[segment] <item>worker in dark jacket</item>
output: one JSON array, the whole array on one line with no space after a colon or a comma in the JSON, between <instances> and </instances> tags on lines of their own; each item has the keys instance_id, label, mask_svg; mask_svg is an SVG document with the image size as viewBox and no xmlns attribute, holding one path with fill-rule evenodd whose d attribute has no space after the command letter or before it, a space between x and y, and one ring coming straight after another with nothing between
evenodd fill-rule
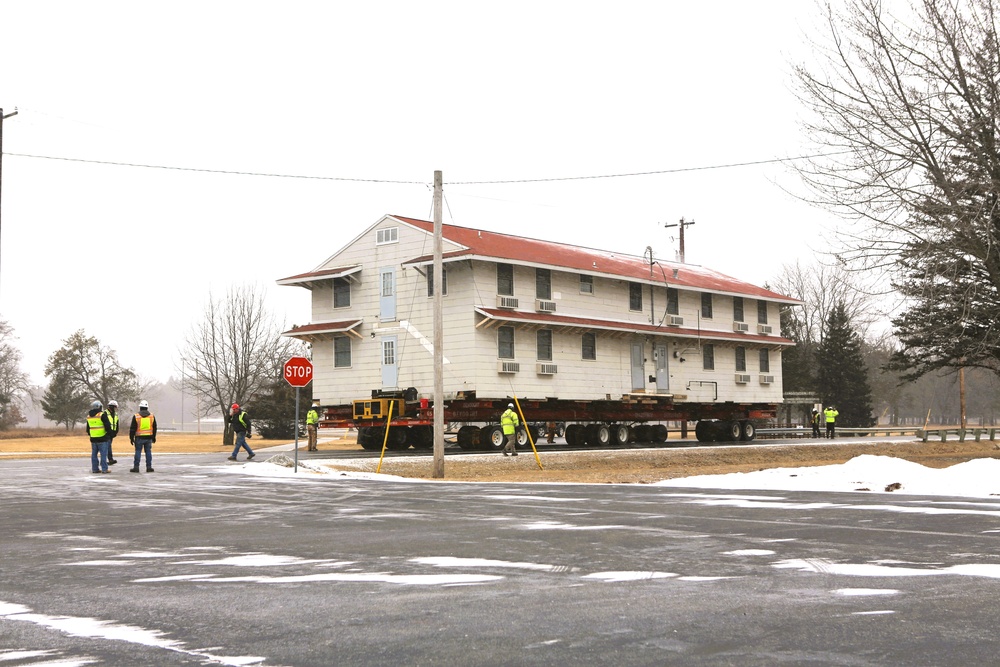
<instances>
[{"instance_id":1,"label":"worker in dark jacket","mask_svg":"<svg viewBox=\"0 0 1000 667\"><path fill-rule=\"evenodd\" d=\"M139 402L139 412L134 415L130 424L129 439L134 448L134 464L129 472L138 473L142 453L145 452L146 466L146 472L150 473L154 472L151 460L151 445L156 442L157 428L155 416L150 413L148 403L145 399Z\"/></svg>"},{"instance_id":2,"label":"worker in dark jacket","mask_svg":"<svg viewBox=\"0 0 1000 667\"><path fill-rule=\"evenodd\" d=\"M813 437L817 438L821 437L820 421L821 419L820 415L817 409L813 408L811 414L811 419L812 433Z\"/></svg>"},{"instance_id":3,"label":"worker in dark jacket","mask_svg":"<svg viewBox=\"0 0 1000 667\"><path fill-rule=\"evenodd\" d=\"M255 454L246 442L251 436L252 426L251 421L246 411L240 408L239 404L233 403L231 407L231 414L229 418L229 423L235 434L235 447L232 454L227 460L237 461L237 456L241 448L246 449L248 455L247 459L252 460Z\"/></svg>"},{"instance_id":4,"label":"worker in dark jacket","mask_svg":"<svg viewBox=\"0 0 1000 667\"><path fill-rule=\"evenodd\" d=\"M107 415L111 428L108 433L108 448L107 456L109 465L115 465L117 462L113 455L113 441L119 431L119 416L117 412L118 404L116 400L109 400L107 407Z\"/></svg>"},{"instance_id":5,"label":"worker in dark jacket","mask_svg":"<svg viewBox=\"0 0 1000 667\"><path fill-rule=\"evenodd\" d=\"M111 429L111 425L100 401L94 401L91 405L86 422L86 429L91 442L92 450L91 460L92 464L92 473L108 473L108 433Z\"/></svg>"}]
</instances>

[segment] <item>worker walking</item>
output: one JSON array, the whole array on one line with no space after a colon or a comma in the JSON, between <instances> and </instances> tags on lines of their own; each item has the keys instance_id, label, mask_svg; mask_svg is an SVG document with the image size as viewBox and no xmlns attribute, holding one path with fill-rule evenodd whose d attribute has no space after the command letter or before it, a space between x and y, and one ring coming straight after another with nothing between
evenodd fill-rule
<instances>
[{"instance_id":1,"label":"worker walking","mask_svg":"<svg viewBox=\"0 0 1000 667\"><path fill-rule=\"evenodd\" d=\"M255 454L246 441L248 439L252 437L251 432L252 428L251 421L246 411L242 409L237 403L233 403L231 407L231 414L229 418L229 422L235 434L235 446L232 455L227 459L237 461L237 456L241 448L246 449L248 455L247 460L252 460Z\"/></svg>"},{"instance_id":2,"label":"worker walking","mask_svg":"<svg viewBox=\"0 0 1000 667\"><path fill-rule=\"evenodd\" d=\"M516 449L516 429L519 425L519 419L517 413L515 412L513 403L509 403L507 409L501 416L501 425L506 441L502 451L504 456L510 455L515 456L519 455Z\"/></svg>"},{"instance_id":3,"label":"worker walking","mask_svg":"<svg viewBox=\"0 0 1000 667\"><path fill-rule=\"evenodd\" d=\"M145 399L139 402L139 412L134 414L130 425L129 436L130 441L134 448L134 462L130 472L138 473L142 453L145 452L146 468L147 473L154 472L151 457L151 446L156 441L157 427L155 416L150 413L148 403Z\"/></svg>"},{"instance_id":4,"label":"worker walking","mask_svg":"<svg viewBox=\"0 0 1000 667\"><path fill-rule=\"evenodd\" d=\"M92 473L108 473L108 438L107 433L111 430L111 425L100 401L94 401L91 405L86 422L86 430L91 442L92 451L91 455Z\"/></svg>"},{"instance_id":5,"label":"worker walking","mask_svg":"<svg viewBox=\"0 0 1000 667\"><path fill-rule=\"evenodd\" d=\"M817 438L821 437L820 422L821 417L817 409L813 408L811 414L811 419L812 433L813 437Z\"/></svg>"},{"instance_id":6,"label":"worker walking","mask_svg":"<svg viewBox=\"0 0 1000 667\"><path fill-rule=\"evenodd\" d=\"M108 402L107 413L109 423L111 427L108 433L108 449L107 456L109 465L115 465L117 462L113 455L113 439L117 436L119 429L119 425L118 404L116 400L111 400Z\"/></svg>"},{"instance_id":7,"label":"worker walking","mask_svg":"<svg viewBox=\"0 0 1000 667\"><path fill-rule=\"evenodd\" d=\"M824 414L826 425L826 433L828 438L833 439L835 438L835 425L836 419L839 413L833 405L831 405L824 410Z\"/></svg>"},{"instance_id":8,"label":"worker walking","mask_svg":"<svg viewBox=\"0 0 1000 667\"><path fill-rule=\"evenodd\" d=\"M306 418L306 423L308 442L308 451L317 451L319 412L318 408L320 403L318 399L312 400L312 406L307 413Z\"/></svg>"}]
</instances>

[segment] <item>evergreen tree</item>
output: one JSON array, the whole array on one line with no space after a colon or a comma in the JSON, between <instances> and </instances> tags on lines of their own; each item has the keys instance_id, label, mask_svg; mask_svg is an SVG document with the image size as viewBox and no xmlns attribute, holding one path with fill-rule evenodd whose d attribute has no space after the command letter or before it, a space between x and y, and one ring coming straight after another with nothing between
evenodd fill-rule
<instances>
[{"instance_id":1,"label":"evergreen tree","mask_svg":"<svg viewBox=\"0 0 1000 667\"><path fill-rule=\"evenodd\" d=\"M263 438L274 439L294 439L295 435L294 426L297 421L304 424L305 415L311 405L312 395L312 383L299 390L299 415L297 420L294 418L295 408L295 388L291 387L282 377L272 382L264 388L264 393L258 396L255 400L250 413L255 425L255 429Z\"/></svg>"},{"instance_id":2,"label":"evergreen tree","mask_svg":"<svg viewBox=\"0 0 1000 667\"><path fill-rule=\"evenodd\" d=\"M847 427L869 427L875 425L876 421L872 413L872 398L867 369L862 352L861 337L851 326L844 303L840 301L830 313L827 321L826 334L817 351L819 393L825 406L834 405L839 413L837 424Z\"/></svg>"},{"instance_id":3,"label":"evergreen tree","mask_svg":"<svg viewBox=\"0 0 1000 667\"><path fill-rule=\"evenodd\" d=\"M58 424L64 424L69 431L75 424L84 421L91 399L86 391L78 386L76 381L66 374L56 373L50 382L41 400L44 417Z\"/></svg>"}]
</instances>

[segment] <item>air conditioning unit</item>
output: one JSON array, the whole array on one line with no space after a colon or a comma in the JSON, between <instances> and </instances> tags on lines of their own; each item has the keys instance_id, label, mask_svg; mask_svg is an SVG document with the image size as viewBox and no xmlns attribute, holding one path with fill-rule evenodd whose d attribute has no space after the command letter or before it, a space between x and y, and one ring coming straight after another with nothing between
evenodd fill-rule
<instances>
[{"instance_id":1,"label":"air conditioning unit","mask_svg":"<svg viewBox=\"0 0 1000 667\"><path fill-rule=\"evenodd\" d=\"M519 304L517 298L509 296L497 295L497 307L505 309L517 309Z\"/></svg>"},{"instance_id":2,"label":"air conditioning unit","mask_svg":"<svg viewBox=\"0 0 1000 667\"><path fill-rule=\"evenodd\" d=\"M537 299L535 305L535 310L538 312L556 312L556 303L552 301Z\"/></svg>"},{"instance_id":3,"label":"air conditioning unit","mask_svg":"<svg viewBox=\"0 0 1000 667\"><path fill-rule=\"evenodd\" d=\"M550 363L543 363L539 362L536 369L538 374L543 375L553 375L557 373L557 365Z\"/></svg>"},{"instance_id":4,"label":"air conditioning unit","mask_svg":"<svg viewBox=\"0 0 1000 667\"><path fill-rule=\"evenodd\" d=\"M772 326L767 324L758 324L758 333L761 334L770 335L772 332Z\"/></svg>"},{"instance_id":5,"label":"air conditioning unit","mask_svg":"<svg viewBox=\"0 0 1000 667\"><path fill-rule=\"evenodd\" d=\"M759 375L760 385L768 385L774 382L774 375Z\"/></svg>"},{"instance_id":6,"label":"air conditioning unit","mask_svg":"<svg viewBox=\"0 0 1000 667\"><path fill-rule=\"evenodd\" d=\"M675 315L669 316L668 324L671 326L682 326L684 322L683 317Z\"/></svg>"},{"instance_id":7,"label":"air conditioning unit","mask_svg":"<svg viewBox=\"0 0 1000 667\"><path fill-rule=\"evenodd\" d=\"M738 384L746 384L750 382L751 376L748 374L740 374L738 372L735 376L735 382Z\"/></svg>"},{"instance_id":8,"label":"air conditioning unit","mask_svg":"<svg viewBox=\"0 0 1000 667\"><path fill-rule=\"evenodd\" d=\"M748 332L749 328L749 324L745 322L733 321L733 330L736 332Z\"/></svg>"},{"instance_id":9,"label":"air conditioning unit","mask_svg":"<svg viewBox=\"0 0 1000 667\"><path fill-rule=\"evenodd\" d=\"M503 373L510 374L519 372L519 362L512 361L508 361L500 360L498 363L498 372Z\"/></svg>"}]
</instances>

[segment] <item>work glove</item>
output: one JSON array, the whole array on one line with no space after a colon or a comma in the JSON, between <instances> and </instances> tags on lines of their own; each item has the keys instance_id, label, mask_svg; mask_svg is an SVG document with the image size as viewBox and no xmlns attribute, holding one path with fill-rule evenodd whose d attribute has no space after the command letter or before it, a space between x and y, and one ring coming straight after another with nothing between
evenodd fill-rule
<instances>
[{"instance_id":1,"label":"work glove","mask_svg":"<svg viewBox=\"0 0 1000 667\"><path fill-rule=\"evenodd\" d=\"M248 433L247 432L246 437L245 435L246 439L250 439L252 438L252 434Z\"/></svg>"},{"instance_id":2,"label":"work glove","mask_svg":"<svg viewBox=\"0 0 1000 667\"><path fill-rule=\"evenodd\" d=\"M130 442L134 447L135 443L133 438L132 440L130 437Z\"/></svg>"}]
</instances>

